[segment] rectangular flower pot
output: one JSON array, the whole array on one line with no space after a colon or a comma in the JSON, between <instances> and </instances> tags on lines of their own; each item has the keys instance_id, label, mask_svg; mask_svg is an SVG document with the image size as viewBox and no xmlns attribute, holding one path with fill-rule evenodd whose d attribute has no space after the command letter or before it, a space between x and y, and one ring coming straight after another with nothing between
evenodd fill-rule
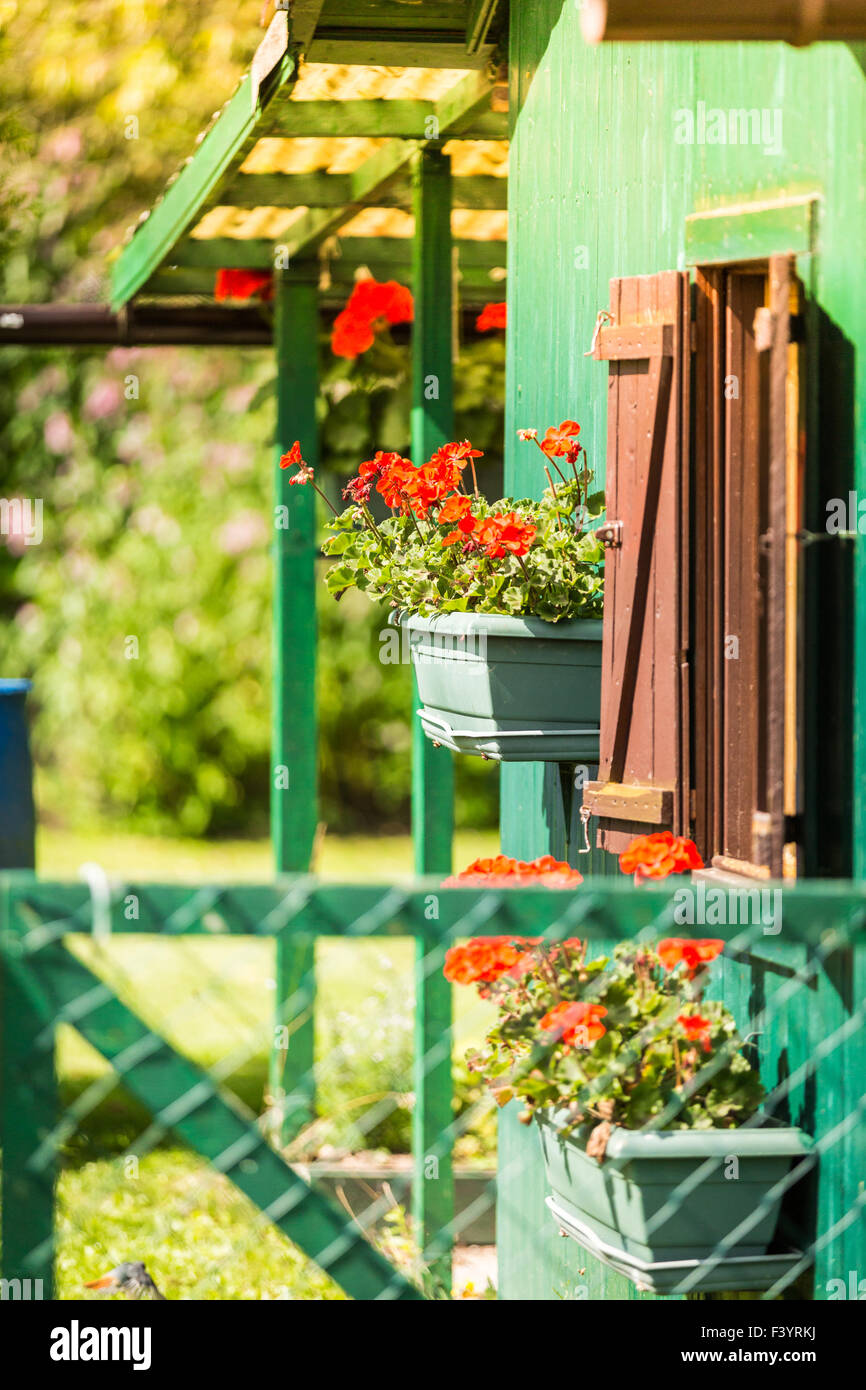
<instances>
[{"instance_id":1,"label":"rectangular flower pot","mask_svg":"<svg viewBox=\"0 0 866 1390\"><path fill-rule=\"evenodd\" d=\"M536 618L493 614L449 613L431 617L407 616L401 620L407 632L422 707L419 712L423 728L434 744L499 761L598 762L602 635L602 620L583 619L554 623Z\"/></svg>"},{"instance_id":2,"label":"rectangular flower pot","mask_svg":"<svg viewBox=\"0 0 866 1390\"><path fill-rule=\"evenodd\" d=\"M615 1248L634 1261L649 1264L706 1259L722 1239L735 1234L735 1240L725 1254L742 1259L765 1255L774 1237L783 1193L768 1196L771 1188L787 1175L793 1163L811 1154L813 1141L798 1129L767 1123L732 1129L645 1131L612 1130L603 1163L585 1153L592 1126L583 1126L566 1136L560 1129L562 1112L548 1111L539 1120L543 1157L555 1208L572 1217L607 1247Z\"/></svg>"}]
</instances>

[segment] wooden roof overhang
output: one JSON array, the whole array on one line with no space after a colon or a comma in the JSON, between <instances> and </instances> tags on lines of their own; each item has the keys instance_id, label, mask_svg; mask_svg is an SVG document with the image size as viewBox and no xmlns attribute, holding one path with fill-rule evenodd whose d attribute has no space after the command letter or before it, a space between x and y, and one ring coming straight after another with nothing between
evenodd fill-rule
<instances>
[{"instance_id":1,"label":"wooden roof overhang","mask_svg":"<svg viewBox=\"0 0 866 1390\"><path fill-rule=\"evenodd\" d=\"M856 41L866 39L866 6L862 0L708 0L702 5L689 0L583 0L581 7L581 29L587 42L614 41L783 41L799 46L819 41Z\"/></svg>"},{"instance_id":2,"label":"wooden roof overhang","mask_svg":"<svg viewBox=\"0 0 866 1390\"><path fill-rule=\"evenodd\" d=\"M417 151L431 144L452 156L452 232L461 303L478 305L504 296L507 224L507 97L488 37L500 0L438 0L416 7L393 0L298 0L275 13L249 70L152 209L140 219L112 269L112 309L136 302L174 304L212 298L218 268L317 267L322 298L343 303L359 271L411 283L413 218L411 170ZM394 61L370 65L373 56Z\"/></svg>"}]
</instances>

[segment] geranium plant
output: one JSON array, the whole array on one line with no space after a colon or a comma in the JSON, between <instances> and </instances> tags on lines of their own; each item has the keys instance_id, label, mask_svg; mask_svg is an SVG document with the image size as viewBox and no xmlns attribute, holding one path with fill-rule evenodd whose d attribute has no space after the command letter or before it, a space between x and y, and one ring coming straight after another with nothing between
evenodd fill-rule
<instances>
[{"instance_id":1,"label":"geranium plant","mask_svg":"<svg viewBox=\"0 0 866 1390\"><path fill-rule=\"evenodd\" d=\"M517 1096L525 1103L520 1118L528 1123L538 1110L558 1110L563 1131L589 1125L587 1154L602 1159L612 1127L683 1129L729 1128L742 1124L756 1112L764 1093L759 1077L744 1055L733 1017L722 1004L704 999L708 965L722 952L724 941L668 938L654 946L632 943L620 944L610 957L588 958L586 944L574 938L551 944L535 938L505 937L481 938L453 947L446 956L445 976L453 982L476 985L481 995L498 1005L499 1016L482 1049L469 1055L470 1068L483 1074L500 1106ZM568 867L555 865L553 875Z\"/></svg>"},{"instance_id":2,"label":"geranium plant","mask_svg":"<svg viewBox=\"0 0 866 1390\"><path fill-rule=\"evenodd\" d=\"M539 438L536 429L518 432L539 447L548 483L540 501L508 498L491 504L478 491L474 460L482 455L467 441L445 444L420 468L397 453L380 451L362 465L343 493L350 505L329 524L333 534L323 549L335 562L328 575L328 588L338 598L352 586L399 609L424 615L457 611L537 616L551 621L601 616L603 548L587 525L603 511L604 494L590 490L593 475L577 437L580 425L568 419ZM283 461L300 467L292 482L310 483L314 474L302 461L298 445ZM374 490L392 513L377 522L369 504Z\"/></svg>"}]
</instances>

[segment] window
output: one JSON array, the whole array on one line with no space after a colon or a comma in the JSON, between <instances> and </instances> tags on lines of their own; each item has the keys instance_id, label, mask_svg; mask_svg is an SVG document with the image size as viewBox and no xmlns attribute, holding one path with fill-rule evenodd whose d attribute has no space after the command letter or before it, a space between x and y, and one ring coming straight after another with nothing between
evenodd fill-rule
<instances>
[{"instance_id":1,"label":"window","mask_svg":"<svg viewBox=\"0 0 866 1390\"><path fill-rule=\"evenodd\" d=\"M796 873L800 793L801 577L796 536L801 528L802 460L800 353L791 336L799 323L800 291L787 256L698 272L694 288L682 272L615 280L611 287L611 325L599 332L596 356L609 362L605 611L600 779L586 786L583 804L598 817L598 845L618 853L633 835L666 828L695 837L706 861L726 870L760 876Z\"/></svg>"}]
</instances>

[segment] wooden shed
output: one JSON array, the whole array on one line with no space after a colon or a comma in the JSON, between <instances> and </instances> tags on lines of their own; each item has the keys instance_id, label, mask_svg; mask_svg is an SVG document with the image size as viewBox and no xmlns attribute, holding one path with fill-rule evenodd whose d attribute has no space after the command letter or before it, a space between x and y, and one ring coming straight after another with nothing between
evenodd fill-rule
<instances>
[{"instance_id":1,"label":"wooden shed","mask_svg":"<svg viewBox=\"0 0 866 1390\"><path fill-rule=\"evenodd\" d=\"M686 6L540 2L510 5L511 148L509 249L508 486L517 496L532 483L514 440L516 428L574 414L606 479L607 504L601 766L582 794L608 862L632 834L668 828L694 836L713 874L735 883L769 877L862 877L866 732L862 719L866 601L858 502L866 485L866 329L866 212L862 195L866 125L866 48L858 41L790 46L831 32L799 28L803 6ZM542 1299L586 1280L574 1244L543 1228L539 1190L536 1222L527 1221L524 1199L539 1176L527 1152L520 1212L500 1197L502 1295ZM564 849L556 787L538 766L502 768L502 839L508 853ZM824 23L841 22L833 38L863 39L860 7L824 6ZM529 1148L508 1111L502 1118L503 1166ZM598 313L611 316L594 339Z\"/></svg>"}]
</instances>

